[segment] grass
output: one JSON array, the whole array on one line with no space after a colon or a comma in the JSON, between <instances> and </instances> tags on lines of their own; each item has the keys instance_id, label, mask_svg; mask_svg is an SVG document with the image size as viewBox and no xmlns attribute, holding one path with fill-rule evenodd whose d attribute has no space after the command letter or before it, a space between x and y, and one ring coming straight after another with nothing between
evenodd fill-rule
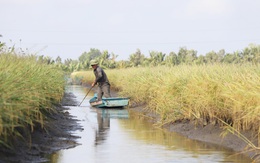
<instances>
[{"instance_id":1,"label":"grass","mask_svg":"<svg viewBox=\"0 0 260 163\"><path fill-rule=\"evenodd\" d=\"M157 113L161 116L160 125L182 119L199 120L207 124L211 123L223 125L228 124L236 131L245 131L249 130L255 132L260 144L260 117L260 67L257 65L232 65L218 64L216 65L184 66L166 67L134 68L115 70L105 70L113 88L119 90L121 95L131 97L131 103L143 103L147 104L147 108ZM72 73L72 77L80 79L84 82L90 83L95 79L92 71Z\"/></svg>"},{"instance_id":2,"label":"grass","mask_svg":"<svg viewBox=\"0 0 260 163\"><path fill-rule=\"evenodd\" d=\"M62 71L50 65L42 64L38 63L35 56L29 56L6 53L0 53L0 125L0 144L8 146L10 142L8 141L14 137L22 137L21 131L25 130L29 127L32 132L35 126L39 124L44 128L44 112L48 112L53 111L52 104L60 101L63 95L65 82L64 81L64 76Z\"/></svg>"}]
</instances>

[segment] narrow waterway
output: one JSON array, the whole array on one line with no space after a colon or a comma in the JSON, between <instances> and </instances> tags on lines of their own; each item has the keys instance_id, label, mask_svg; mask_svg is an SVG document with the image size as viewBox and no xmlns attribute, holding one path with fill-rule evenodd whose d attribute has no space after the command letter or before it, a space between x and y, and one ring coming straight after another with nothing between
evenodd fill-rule
<instances>
[{"instance_id":1,"label":"narrow waterway","mask_svg":"<svg viewBox=\"0 0 260 163\"><path fill-rule=\"evenodd\" d=\"M85 100L80 107L70 107L69 112L78 119L84 130L73 133L74 135L82 137L77 141L82 145L69 149L60 151L49 156L51 160L50 163L121 163L185 163L190 162L194 163L215 162L217 163L222 162L246 163L251 161L249 158L226 149L215 145L204 143L188 139L178 134L165 131L154 127L151 123L144 119L137 117L126 109L97 109L90 106L88 102L89 98L94 94L92 93ZM85 95L87 90L85 90L80 86L72 86L68 89L76 95L78 101L81 102Z\"/></svg>"}]
</instances>

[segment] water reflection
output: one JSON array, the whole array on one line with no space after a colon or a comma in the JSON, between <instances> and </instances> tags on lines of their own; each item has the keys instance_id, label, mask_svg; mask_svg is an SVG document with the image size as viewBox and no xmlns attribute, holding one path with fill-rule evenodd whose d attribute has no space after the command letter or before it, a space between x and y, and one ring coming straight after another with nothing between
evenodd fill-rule
<instances>
[{"instance_id":1,"label":"water reflection","mask_svg":"<svg viewBox=\"0 0 260 163\"><path fill-rule=\"evenodd\" d=\"M143 143L147 145L151 145L151 149L155 147L161 149L152 149L158 152L156 156L165 159L169 156L165 157L166 153L168 153L171 155L170 158L175 161L182 162L181 160L187 160L191 159L194 162L200 161L203 162L233 162L238 163L251 162L251 159L243 155L234 153L234 152L224 147L213 144L203 142L189 139L179 134L173 132L169 132L160 128L157 128L146 119L141 117L137 113L133 112L129 112L130 118L128 121L120 121L120 125L123 130L130 130L134 132L129 132L132 138L141 142L137 143L138 145ZM145 156L146 152L141 151Z\"/></svg>"},{"instance_id":2,"label":"water reflection","mask_svg":"<svg viewBox=\"0 0 260 163\"><path fill-rule=\"evenodd\" d=\"M171 133L155 127L148 120L141 118L136 114L125 109L97 109L90 106L87 98L82 105L82 107L70 107L69 112L79 120L84 129L84 130L75 132L75 135L82 137L78 141L81 145L71 149L63 150L51 155L51 163L69 163L73 162L82 163L87 162L104 163L102 162L111 163L123 162L126 163L142 163L147 162L151 163L166 162L204 162L231 162L238 163L251 162L250 159L242 155L236 155L231 151L217 146L188 139L176 133ZM84 97L86 92L83 92L81 87L72 87L74 93L80 102Z\"/></svg>"},{"instance_id":3,"label":"water reflection","mask_svg":"<svg viewBox=\"0 0 260 163\"><path fill-rule=\"evenodd\" d=\"M97 128L96 132L95 141L95 145L99 145L101 143L106 140L109 131L110 125L110 119L114 119L113 118L117 119L121 119L128 118L128 114L127 110L123 109L96 109L97 117L98 128Z\"/></svg>"},{"instance_id":4,"label":"water reflection","mask_svg":"<svg viewBox=\"0 0 260 163\"><path fill-rule=\"evenodd\" d=\"M108 110L101 109L103 110L97 110L97 118L98 128L96 132L95 141L95 145L97 145L101 143L105 140L106 140L106 136L108 131L109 133L110 123L110 119L109 115Z\"/></svg>"}]
</instances>

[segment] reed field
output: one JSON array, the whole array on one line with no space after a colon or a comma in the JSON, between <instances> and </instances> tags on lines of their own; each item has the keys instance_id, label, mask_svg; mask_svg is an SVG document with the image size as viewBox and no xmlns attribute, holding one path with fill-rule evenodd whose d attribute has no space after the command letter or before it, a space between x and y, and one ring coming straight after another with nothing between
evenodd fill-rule
<instances>
[{"instance_id":1,"label":"reed field","mask_svg":"<svg viewBox=\"0 0 260 163\"><path fill-rule=\"evenodd\" d=\"M249 130L255 132L260 143L260 66L247 64L239 65L216 64L216 65L197 65L190 66L186 65L171 67L165 67L135 68L111 70L105 70L111 83L111 88L118 90L121 96L131 97L130 104L138 103L146 104L147 108L159 114L161 118L160 125L184 119L200 121L205 125L210 123L222 125L229 125L237 132ZM94 75L92 71L72 72L72 78L80 80L84 83L90 83L94 81Z\"/></svg>"},{"instance_id":2,"label":"reed field","mask_svg":"<svg viewBox=\"0 0 260 163\"><path fill-rule=\"evenodd\" d=\"M36 125L40 125L44 128L44 120L46 112L54 111L52 104L57 103L63 98L65 82L63 72L51 65L38 63L35 56L29 56L6 53L0 53L0 123L0 144L7 146L9 146L9 140L15 137L22 137L21 131L23 132L29 128L31 133Z\"/></svg>"}]
</instances>

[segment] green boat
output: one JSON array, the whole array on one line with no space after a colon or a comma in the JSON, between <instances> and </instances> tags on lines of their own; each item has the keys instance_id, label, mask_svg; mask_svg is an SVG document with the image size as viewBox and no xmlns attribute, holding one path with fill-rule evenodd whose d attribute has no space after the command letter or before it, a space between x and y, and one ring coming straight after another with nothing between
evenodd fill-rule
<instances>
[{"instance_id":1,"label":"green boat","mask_svg":"<svg viewBox=\"0 0 260 163\"><path fill-rule=\"evenodd\" d=\"M102 101L97 101L97 94L94 94L94 98L93 96L89 101L89 102L92 107L103 108L121 108L125 107L129 105L129 99L131 98L125 97L114 97L106 98L102 98Z\"/></svg>"}]
</instances>

